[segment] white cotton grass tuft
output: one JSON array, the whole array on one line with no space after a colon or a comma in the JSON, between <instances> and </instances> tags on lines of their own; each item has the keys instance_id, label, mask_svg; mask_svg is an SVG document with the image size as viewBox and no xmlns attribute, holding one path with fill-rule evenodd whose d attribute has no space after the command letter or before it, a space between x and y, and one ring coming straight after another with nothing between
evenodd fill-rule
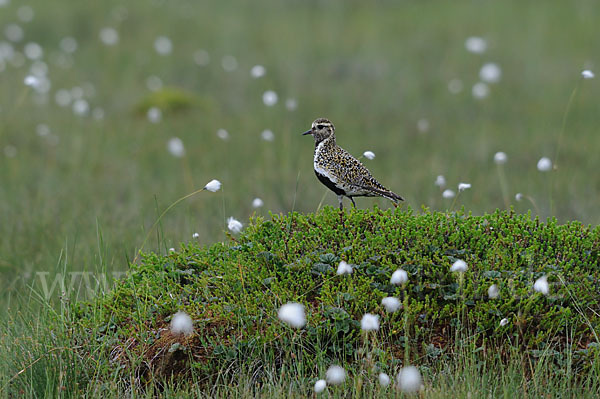
<instances>
[{"instance_id":1,"label":"white cotton grass tuft","mask_svg":"<svg viewBox=\"0 0 600 399\"><path fill-rule=\"evenodd\" d=\"M169 252L175 252L175 248L171 247L170 249L169 247Z\"/></svg>"},{"instance_id":2,"label":"white cotton grass tuft","mask_svg":"<svg viewBox=\"0 0 600 399\"><path fill-rule=\"evenodd\" d=\"M42 58L43 54L43 49L38 43L32 42L28 42L24 47L23 51L26 57L31 60L38 60Z\"/></svg>"},{"instance_id":3,"label":"white cotton grass tuft","mask_svg":"<svg viewBox=\"0 0 600 399\"><path fill-rule=\"evenodd\" d=\"M341 384L345 381L346 375L345 369L338 365L331 365L326 372L326 382L331 385L337 385Z\"/></svg>"},{"instance_id":4,"label":"white cotton grass tuft","mask_svg":"<svg viewBox=\"0 0 600 399\"><path fill-rule=\"evenodd\" d=\"M232 232L236 234L240 232L242 230L243 226L243 224L239 221L236 219L232 217L229 217L227 223L228 221L228 229Z\"/></svg>"},{"instance_id":5,"label":"white cotton grass tuft","mask_svg":"<svg viewBox=\"0 0 600 399\"><path fill-rule=\"evenodd\" d=\"M289 302L281 306L278 311L278 318L290 326L294 328L302 328L306 323L306 319L304 306L302 304L293 302Z\"/></svg>"},{"instance_id":6,"label":"white cotton grass tuft","mask_svg":"<svg viewBox=\"0 0 600 399\"><path fill-rule=\"evenodd\" d=\"M65 52L70 54L75 52L78 48L78 44L75 38L70 36L66 36L60 40L59 47L60 45L61 50Z\"/></svg>"},{"instance_id":7,"label":"white cotton grass tuft","mask_svg":"<svg viewBox=\"0 0 600 399\"><path fill-rule=\"evenodd\" d=\"M448 89L452 94L456 94L460 93L463 89L463 82L459 79L453 79L448 82Z\"/></svg>"},{"instance_id":8,"label":"white cotton grass tuft","mask_svg":"<svg viewBox=\"0 0 600 399\"><path fill-rule=\"evenodd\" d=\"M583 70L581 73L582 78L587 79L591 79L595 77L595 74L590 70Z\"/></svg>"},{"instance_id":9,"label":"white cotton grass tuft","mask_svg":"<svg viewBox=\"0 0 600 399\"><path fill-rule=\"evenodd\" d=\"M219 180L213 179L205 185L204 189L209 190L207 191L215 192L219 190L220 189L222 184Z\"/></svg>"},{"instance_id":10,"label":"white cotton grass tuft","mask_svg":"<svg viewBox=\"0 0 600 399\"><path fill-rule=\"evenodd\" d=\"M275 138L274 134L271 130L267 129L266 129L262 131L261 136L262 140L269 142L272 142L274 139Z\"/></svg>"},{"instance_id":11,"label":"white cotton grass tuft","mask_svg":"<svg viewBox=\"0 0 600 399\"><path fill-rule=\"evenodd\" d=\"M464 273L468 268L468 267L467 263L463 260L461 260L459 259L454 262L450 269L451 272L455 272Z\"/></svg>"},{"instance_id":12,"label":"white cotton grass tuft","mask_svg":"<svg viewBox=\"0 0 600 399\"><path fill-rule=\"evenodd\" d=\"M199 233L195 232L197 233L193 233L192 238L194 239L198 239L199 237Z\"/></svg>"},{"instance_id":13,"label":"white cotton grass tuft","mask_svg":"<svg viewBox=\"0 0 600 399\"><path fill-rule=\"evenodd\" d=\"M84 116L88 114L89 112L89 103L84 99L78 99L73 102L72 108L73 112L73 113L80 116Z\"/></svg>"},{"instance_id":14,"label":"white cotton grass tuft","mask_svg":"<svg viewBox=\"0 0 600 399\"><path fill-rule=\"evenodd\" d=\"M169 141L168 140L167 147L170 154L178 158L180 158L184 156L185 152L185 150L183 142L180 138L176 137L172 137Z\"/></svg>"},{"instance_id":15,"label":"white cotton grass tuft","mask_svg":"<svg viewBox=\"0 0 600 399\"><path fill-rule=\"evenodd\" d=\"M471 188L471 184L469 183L459 183L458 186L458 191L461 192L467 189L469 189Z\"/></svg>"},{"instance_id":16,"label":"white cotton grass tuft","mask_svg":"<svg viewBox=\"0 0 600 399\"><path fill-rule=\"evenodd\" d=\"M163 87L163 83L161 79L154 75L150 75L146 80L146 87L151 91L155 91L159 90Z\"/></svg>"},{"instance_id":17,"label":"white cotton grass tuft","mask_svg":"<svg viewBox=\"0 0 600 399\"><path fill-rule=\"evenodd\" d=\"M442 197L446 199L454 198L456 194L455 193L454 191L450 189L443 190Z\"/></svg>"},{"instance_id":18,"label":"white cotton grass tuft","mask_svg":"<svg viewBox=\"0 0 600 399\"><path fill-rule=\"evenodd\" d=\"M471 36L466 39L465 43L465 47L468 51L472 53L481 54L485 52L487 48L487 44L486 40L480 37L475 36Z\"/></svg>"},{"instance_id":19,"label":"white cotton grass tuft","mask_svg":"<svg viewBox=\"0 0 600 399\"><path fill-rule=\"evenodd\" d=\"M266 72L266 68L264 66L260 65L256 65L251 68L250 73L251 77L256 78L254 79L259 78L265 76Z\"/></svg>"},{"instance_id":20,"label":"white cotton grass tuft","mask_svg":"<svg viewBox=\"0 0 600 399\"><path fill-rule=\"evenodd\" d=\"M37 61L32 62L30 69L30 73L36 76L42 77L46 77L46 76L48 72L48 66L45 62L40 60L35 60Z\"/></svg>"},{"instance_id":21,"label":"white cotton grass tuft","mask_svg":"<svg viewBox=\"0 0 600 399\"><path fill-rule=\"evenodd\" d=\"M223 69L227 72L231 72L237 69L238 65L238 61L237 60L234 56L230 55L225 55L221 60L221 65Z\"/></svg>"},{"instance_id":22,"label":"white cotton grass tuft","mask_svg":"<svg viewBox=\"0 0 600 399\"><path fill-rule=\"evenodd\" d=\"M104 45L111 46L115 45L118 43L119 39L119 35L117 31L113 28L111 27L106 27L101 29L99 35L100 39Z\"/></svg>"},{"instance_id":23,"label":"white cotton grass tuft","mask_svg":"<svg viewBox=\"0 0 600 399\"><path fill-rule=\"evenodd\" d=\"M210 56L209 54L206 50L202 49L198 49L200 50L195 51L192 56L194 61L196 65L201 66L207 66L210 62Z\"/></svg>"},{"instance_id":24,"label":"white cotton grass tuft","mask_svg":"<svg viewBox=\"0 0 600 399\"><path fill-rule=\"evenodd\" d=\"M278 99L278 97L277 93L271 90L269 90L264 92L262 97L263 101L263 103L267 106L273 106L277 103Z\"/></svg>"},{"instance_id":25,"label":"white cotton grass tuft","mask_svg":"<svg viewBox=\"0 0 600 399\"><path fill-rule=\"evenodd\" d=\"M27 75L24 79L24 84L29 87L36 88L38 87L40 83L40 79L38 77L31 75Z\"/></svg>"},{"instance_id":26,"label":"white cotton grass tuft","mask_svg":"<svg viewBox=\"0 0 600 399\"><path fill-rule=\"evenodd\" d=\"M162 111L157 107L152 107L148 109L147 114L147 118L151 123L155 124L159 123L162 119Z\"/></svg>"},{"instance_id":27,"label":"white cotton grass tuft","mask_svg":"<svg viewBox=\"0 0 600 399\"><path fill-rule=\"evenodd\" d=\"M494 299L498 298L499 294L499 289L497 285L496 284L492 284L488 289L488 296L490 299Z\"/></svg>"},{"instance_id":28,"label":"white cotton grass tuft","mask_svg":"<svg viewBox=\"0 0 600 399\"><path fill-rule=\"evenodd\" d=\"M542 172L546 172L551 170L552 168L552 161L547 157L541 157L537 164L537 169Z\"/></svg>"},{"instance_id":29,"label":"white cotton grass tuft","mask_svg":"<svg viewBox=\"0 0 600 399\"><path fill-rule=\"evenodd\" d=\"M442 175L438 175L435 180L434 184L439 187L442 188L446 186L446 180L444 176Z\"/></svg>"},{"instance_id":30,"label":"white cotton grass tuft","mask_svg":"<svg viewBox=\"0 0 600 399\"><path fill-rule=\"evenodd\" d=\"M406 271L402 269L398 269L392 273L392 275L390 279L390 283L394 285L400 285L404 284L408 282L408 275Z\"/></svg>"},{"instance_id":31,"label":"white cotton grass tuft","mask_svg":"<svg viewBox=\"0 0 600 399\"><path fill-rule=\"evenodd\" d=\"M16 54L14 47L9 43L5 42L0 42L0 58L7 61L11 61L15 58ZM22 59L21 61L21 65L24 63Z\"/></svg>"},{"instance_id":32,"label":"white cotton grass tuft","mask_svg":"<svg viewBox=\"0 0 600 399\"><path fill-rule=\"evenodd\" d=\"M286 109L289 111L293 111L297 108L298 104L297 100L293 98L288 98L285 103Z\"/></svg>"},{"instance_id":33,"label":"white cotton grass tuft","mask_svg":"<svg viewBox=\"0 0 600 399\"><path fill-rule=\"evenodd\" d=\"M326 381L322 379L321 379L317 381L314 386L314 391L315 393L319 393L323 392L326 388Z\"/></svg>"},{"instance_id":34,"label":"white cotton grass tuft","mask_svg":"<svg viewBox=\"0 0 600 399\"><path fill-rule=\"evenodd\" d=\"M379 372L378 379L380 386L385 387L389 386L390 382L390 377L385 373L380 373Z\"/></svg>"},{"instance_id":35,"label":"white cotton grass tuft","mask_svg":"<svg viewBox=\"0 0 600 399\"><path fill-rule=\"evenodd\" d=\"M219 138L222 140L227 140L229 139L229 135L228 130L220 128L222 129L218 129L216 133L218 138Z\"/></svg>"},{"instance_id":36,"label":"white cotton grass tuft","mask_svg":"<svg viewBox=\"0 0 600 399\"><path fill-rule=\"evenodd\" d=\"M497 64L489 62L483 65L479 72L479 76L482 81L488 83L496 83L500 81L502 73L501 68Z\"/></svg>"},{"instance_id":37,"label":"white cotton grass tuft","mask_svg":"<svg viewBox=\"0 0 600 399\"><path fill-rule=\"evenodd\" d=\"M507 161L507 156L505 152L499 151L501 152L496 152L494 155L494 163L499 164L497 165L505 164Z\"/></svg>"},{"instance_id":38,"label":"white cotton grass tuft","mask_svg":"<svg viewBox=\"0 0 600 399\"><path fill-rule=\"evenodd\" d=\"M424 118L420 119L419 119L417 123L417 128L420 133L424 133L428 132L430 128L430 124L428 120Z\"/></svg>"},{"instance_id":39,"label":"white cotton grass tuft","mask_svg":"<svg viewBox=\"0 0 600 399\"><path fill-rule=\"evenodd\" d=\"M263 200L262 199L257 197L258 198L254 198L254 200L252 202L252 207L255 208L259 208L263 206L264 204Z\"/></svg>"},{"instance_id":40,"label":"white cotton grass tuft","mask_svg":"<svg viewBox=\"0 0 600 399\"><path fill-rule=\"evenodd\" d=\"M414 366L406 366L401 369L397 377L397 384L399 389L403 392L408 393L412 393L416 392L420 390L422 385L422 378L420 373L418 369Z\"/></svg>"},{"instance_id":41,"label":"white cotton grass tuft","mask_svg":"<svg viewBox=\"0 0 600 399\"><path fill-rule=\"evenodd\" d=\"M350 265L344 261L341 261L338 266L337 271L337 275L340 275L351 274L353 270L351 265Z\"/></svg>"},{"instance_id":42,"label":"white cotton grass tuft","mask_svg":"<svg viewBox=\"0 0 600 399\"><path fill-rule=\"evenodd\" d=\"M472 96L476 99L483 99L489 96L490 91L489 87L486 83L482 82L477 82L472 88Z\"/></svg>"},{"instance_id":43,"label":"white cotton grass tuft","mask_svg":"<svg viewBox=\"0 0 600 399\"><path fill-rule=\"evenodd\" d=\"M501 319L500 323L499 323L501 327L506 326L509 322L510 321L506 318L502 318L504 319Z\"/></svg>"},{"instance_id":44,"label":"white cotton grass tuft","mask_svg":"<svg viewBox=\"0 0 600 399\"><path fill-rule=\"evenodd\" d=\"M542 293L544 295L548 295L549 293L549 286L546 275L544 275L536 280L533 287L534 291Z\"/></svg>"},{"instance_id":45,"label":"white cotton grass tuft","mask_svg":"<svg viewBox=\"0 0 600 399\"><path fill-rule=\"evenodd\" d=\"M394 297L384 297L381 302L382 304L385 308L387 312L392 313L397 311L401 307L401 303L399 299Z\"/></svg>"},{"instance_id":46,"label":"white cotton grass tuft","mask_svg":"<svg viewBox=\"0 0 600 399\"><path fill-rule=\"evenodd\" d=\"M51 87L51 83L49 79L45 76L39 76L39 82L34 88L38 95L33 98L37 105L42 105L47 103L47 96L44 95L49 91Z\"/></svg>"},{"instance_id":47,"label":"white cotton grass tuft","mask_svg":"<svg viewBox=\"0 0 600 399\"><path fill-rule=\"evenodd\" d=\"M185 335L189 335L193 333L193 323L191 317L185 312L180 311L173 315L170 325L171 332L174 334L178 334L182 333Z\"/></svg>"},{"instance_id":48,"label":"white cotton grass tuft","mask_svg":"<svg viewBox=\"0 0 600 399\"><path fill-rule=\"evenodd\" d=\"M374 159L375 157L375 153L371 151L365 151L363 154L364 157L370 160Z\"/></svg>"},{"instance_id":49,"label":"white cotton grass tuft","mask_svg":"<svg viewBox=\"0 0 600 399\"><path fill-rule=\"evenodd\" d=\"M51 134L51 131L47 124L38 124L36 127L36 134L41 137L45 137Z\"/></svg>"},{"instance_id":50,"label":"white cotton grass tuft","mask_svg":"<svg viewBox=\"0 0 600 399\"><path fill-rule=\"evenodd\" d=\"M365 314L364 314L361 320L361 329L364 331L375 331L379 329L379 316L368 313L367 313Z\"/></svg>"},{"instance_id":51,"label":"white cotton grass tuft","mask_svg":"<svg viewBox=\"0 0 600 399\"><path fill-rule=\"evenodd\" d=\"M5 145L4 152L5 156L9 158L13 158L17 155L17 151L18 152L16 147L11 145L7 145L6 147Z\"/></svg>"},{"instance_id":52,"label":"white cotton grass tuft","mask_svg":"<svg viewBox=\"0 0 600 399\"><path fill-rule=\"evenodd\" d=\"M25 5L27 6L22 6L17 9L17 13L18 19L22 22L31 22L33 19L35 14L33 8L29 6Z\"/></svg>"},{"instance_id":53,"label":"white cotton grass tuft","mask_svg":"<svg viewBox=\"0 0 600 399\"><path fill-rule=\"evenodd\" d=\"M168 37L164 36L159 36L155 39L154 44L154 48L156 52L160 55L164 56L168 55L172 52L172 48L173 48L172 42Z\"/></svg>"},{"instance_id":54,"label":"white cotton grass tuft","mask_svg":"<svg viewBox=\"0 0 600 399\"><path fill-rule=\"evenodd\" d=\"M523 200L524 196L522 193L517 193L515 196L515 200L520 202L521 201Z\"/></svg>"},{"instance_id":55,"label":"white cotton grass tuft","mask_svg":"<svg viewBox=\"0 0 600 399\"><path fill-rule=\"evenodd\" d=\"M6 25L4 32L7 39L13 42L18 42L22 40L24 36L24 32L22 27L17 24L8 24L10 25Z\"/></svg>"}]
</instances>

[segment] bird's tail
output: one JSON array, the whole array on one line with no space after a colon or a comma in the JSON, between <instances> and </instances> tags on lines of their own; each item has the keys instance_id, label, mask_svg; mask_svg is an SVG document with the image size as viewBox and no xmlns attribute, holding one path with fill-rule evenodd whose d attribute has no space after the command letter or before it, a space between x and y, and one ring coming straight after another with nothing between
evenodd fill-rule
<instances>
[{"instance_id":1,"label":"bird's tail","mask_svg":"<svg viewBox=\"0 0 600 399\"><path fill-rule=\"evenodd\" d=\"M379 189L371 187L366 187L364 188L374 193L390 200L396 208L398 206L399 202L404 201L404 198L387 189Z\"/></svg>"},{"instance_id":2,"label":"bird's tail","mask_svg":"<svg viewBox=\"0 0 600 399\"><path fill-rule=\"evenodd\" d=\"M388 195L384 195L384 197L392 201L394 207L398 207L399 203L402 201L404 201L404 198L390 191L388 191Z\"/></svg>"}]
</instances>

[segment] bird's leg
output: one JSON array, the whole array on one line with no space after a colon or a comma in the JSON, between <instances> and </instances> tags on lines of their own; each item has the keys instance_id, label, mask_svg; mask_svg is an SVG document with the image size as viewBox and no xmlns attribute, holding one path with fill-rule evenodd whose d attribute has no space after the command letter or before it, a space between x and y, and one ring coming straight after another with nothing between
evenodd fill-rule
<instances>
[{"instance_id":1,"label":"bird's leg","mask_svg":"<svg viewBox=\"0 0 600 399\"><path fill-rule=\"evenodd\" d=\"M354 200L353 197L349 197L352 202L353 207L356 208L356 205Z\"/></svg>"},{"instance_id":2,"label":"bird's leg","mask_svg":"<svg viewBox=\"0 0 600 399\"><path fill-rule=\"evenodd\" d=\"M343 227L344 222L343 219L343 197L342 195L338 195L339 206L340 214L340 223Z\"/></svg>"}]
</instances>

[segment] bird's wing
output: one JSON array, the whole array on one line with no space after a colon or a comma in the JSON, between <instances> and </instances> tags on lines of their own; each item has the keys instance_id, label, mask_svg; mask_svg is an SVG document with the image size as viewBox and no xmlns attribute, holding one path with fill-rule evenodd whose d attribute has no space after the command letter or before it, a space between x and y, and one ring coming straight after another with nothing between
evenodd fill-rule
<instances>
[{"instance_id":1,"label":"bird's wing","mask_svg":"<svg viewBox=\"0 0 600 399\"><path fill-rule=\"evenodd\" d=\"M375 195L379 195L394 201L403 201L403 198L389 190L375 179L370 172L361 162L346 151L344 149L340 148L342 154L339 165L336 165L338 173L344 175L350 173L346 171L352 171L353 176L347 176L349 181L353 181L358 187Z\"/></svg>"},{"instance_id":2,"label":"bird's wing","mask_svg":"<svg viewBox=\"0 0 600 399\"><path fill-rule=\"evenodd\" d=\"M359 186L363 189L372 193L389 199L393 201L394 202L400 201L404 201L404 199L400 196L391 191L384 188L383 190L370 186L366 186L362 185L364 186Z\"/></svg>"},{"instance_id":3,"label":"bird's wing","mask_svg":"<svg viewBox=\"0 0 600 399\"><path fill-rule=\"evenodd\" d=\"M334 166L339 174L346 175L352 172L352 176L347 176L353 180L363 177L367 177L375 180L372 176L369 170L357 159L345 150L339 146L339 151L340 156L338 162Z\"/></svg>"}]
</instances>

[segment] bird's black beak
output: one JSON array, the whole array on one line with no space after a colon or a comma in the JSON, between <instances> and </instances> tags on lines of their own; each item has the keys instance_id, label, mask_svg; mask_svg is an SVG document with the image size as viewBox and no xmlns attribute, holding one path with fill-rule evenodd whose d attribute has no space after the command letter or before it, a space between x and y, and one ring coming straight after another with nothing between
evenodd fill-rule
<instances>
[{"instance_id":1,"label":"bird's black beak","mask_svg":"<svg viewBox=\"0 0 600 399\"><path fill-rule=\"evenodd\" d=\"M304 135L312 134L312 129L307 131L303 133L301 134Z\"/></svg>"}]
</instances>

